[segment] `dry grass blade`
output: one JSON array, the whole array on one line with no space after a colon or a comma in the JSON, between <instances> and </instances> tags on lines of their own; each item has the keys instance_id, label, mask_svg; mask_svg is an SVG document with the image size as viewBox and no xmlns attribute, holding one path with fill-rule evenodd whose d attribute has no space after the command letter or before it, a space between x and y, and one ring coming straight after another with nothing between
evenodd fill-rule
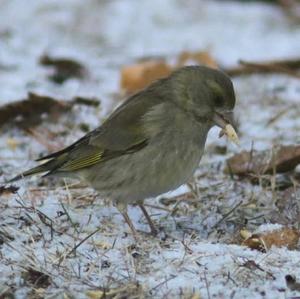
<instances>
[{"instance_id":1,"label":"dry grass blade","mask_svg":"<svg viewBox=\"0 0 300 299\"><path fill-rule=\"evenodd\" d=\"M101 230L101 226L100 228L98 228L90 234L83 239L70 250L66 255L66 257L68 257L74 253L76 253L76 250L86 241L94 235L99 231Z\"/></svg>"}]
</instances>

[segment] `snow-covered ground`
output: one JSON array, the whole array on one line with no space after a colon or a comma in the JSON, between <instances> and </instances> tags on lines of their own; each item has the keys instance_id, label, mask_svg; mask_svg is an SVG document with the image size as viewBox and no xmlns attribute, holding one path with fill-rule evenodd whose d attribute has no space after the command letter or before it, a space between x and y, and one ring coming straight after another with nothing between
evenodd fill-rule
<instances>
[{"instance_id":1,"label":"snow-covered ground","mask_svg":"<svg viewBox=\"0 0 300 299\"><path fill-rule=\"evenodd\" d=\"M234 180L222 172L225 159L240 149L217 137L219 131L213 128L208 138L206 152L192 182L193 191L187 186L156 199L147 200L154 222L163 229L157 238L142 232L136 242L117 210L90 189L70 181L47 179L39 180L35 178L21 182L17 195L0 195L0 295L5 292L14 294L15 298L103 298L91 292L102 288L119 290L118 294L130 298L292 298L300 293L287 288L285 275L294 275L300 281L300 251L274 247L263 253L238 245L238 235L241 228L255 230L267 222L277 223L289 211L277 209L277 201L293 198L297 207L290 223L299 229L300 189L296 186L284 191L273 192L269 186L253 185L247 181ZM153 56L165 56L170 59L184 50L206 50L223 66L235 66L239 59L256 61L270 59L300 57L300 26L288 18L279 7L264 4L223 1L175 0L154 1L122 0L53 0L33 1L1 0L0 8L0 105L25 98L28 91L68 100L75 96L95 97L101 101L99 108L78 106L59 119L60 124L44 123L36 128L39 138L9 126L0 128L0 182L35 164L34 159L48 150L47 145L58 149L83 135L82 123L91 129L97 126L119 102L120 68L142 57ZM274 144L300 144L300 80L282 75L251 75L233 79L237 95L236 117L238 121L242 149L268 149ZM84 80L70 79L60 86L47 79L51 71L38 63L41 56L46 53L54 57L73 58L87 67L88 75ZM139 210L133 206L128 212L138 229L145 232L148 228ZM43 284L33 285L28 272L29 267L44 273L51 277ZM236 206L230 216L222 221L223 216ZM227 147L227 154L220 154L220 147ZM96 233L80 245L82 240L94 231ZM50 133L57 133L52 140L47 137ZM258 267L248 267L253 260ZM177 197L188 192L188 196Z\"/></svg>"}]
</instances>

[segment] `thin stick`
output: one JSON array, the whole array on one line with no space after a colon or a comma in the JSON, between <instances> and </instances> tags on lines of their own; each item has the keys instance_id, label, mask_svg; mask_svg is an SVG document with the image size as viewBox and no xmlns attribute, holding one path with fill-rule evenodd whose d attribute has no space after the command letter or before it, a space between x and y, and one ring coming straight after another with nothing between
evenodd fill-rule
<instances>
[{"instance_id":1,"label":"thin stick","mask_svg":"<svg viewBox=\"0 0 300 299\"><path fill-rule=\"evenodd\" d=\"M100 227L98 228L93 232L86 237L73 247L66 255L66 257L69 257L72 253L76 252L76 251L78 248L80 246L87 240L95 234L102 228Z\"/></svg>"},{"instance_id":2,"label":"thin stick","mask_svg":"<svg viewBox=\"0 0 300 299\"><path fill-rule=\"evenodd\" d=\"M242 201L241 201L236 205L228 212L211 228L214 229L221 223L231 214L244 202Z\"/></svg>"},{"instance_id":3,"label":"thin stick","mask_svg":"<svg viewBox=\"0 0 300 299\"><path fill-rule=\"evenodd\" d=\"M300 75L296 71L300 69L300 59L296 59L290 60L278 60L270 61L256 62L252 62L240 61L241 66L225 69L224 68L224 72L231 76L238 76L247 74L264 73L283 73L300 79Z\"/></svg>"}]
</instances>

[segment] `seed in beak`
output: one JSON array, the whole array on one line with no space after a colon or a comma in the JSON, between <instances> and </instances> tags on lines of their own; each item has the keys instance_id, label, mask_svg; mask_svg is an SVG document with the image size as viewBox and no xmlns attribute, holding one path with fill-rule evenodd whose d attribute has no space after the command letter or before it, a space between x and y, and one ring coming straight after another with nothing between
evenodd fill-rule
<instances>
[{"instance_id":1,"label":"seed in beak","mask_svg":"<svg viewBox=\"0 0 300 299\"><path fill-rule=\"evenodd\" d=\"M224 128L220 131L219 136L219 137L223 137L221 136L226 135L230 141L231 141L237 145L239 146L240 144L239 139L235 130L231 124L226 124Z\"/></svg>"}]
</instances>

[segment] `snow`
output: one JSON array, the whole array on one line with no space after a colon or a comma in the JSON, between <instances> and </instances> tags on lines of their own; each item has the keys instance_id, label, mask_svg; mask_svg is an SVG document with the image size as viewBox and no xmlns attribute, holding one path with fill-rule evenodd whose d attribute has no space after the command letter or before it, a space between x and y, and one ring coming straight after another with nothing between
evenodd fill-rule
<instances>
[{"instance_id":1,"label":"snow","mask_svg":"<svg viewBox=\"0 0 300 299\"><path fill-rule=\"evenodd\" d=\"M272 190L262 185L253 185L249 182L231 178L222 172L225 159L241 149L218 137L219 130L215 128L209 134L205 153L192 183L196 192L185 186L155 199L147 199L147 207L161 232L157 238L142 232L136 242L117 210L87 187L62 179L32 179L20 182L18 194L0 196L0 293L8 286L17 299L35 297L37 290L21 274L30 266L49 275L52 282L45 290L39 288L43 298L65 298L63 294L77 298L87 298L87 291L133 284L134 289L151 298L197 298L196 293L203 298L291 298L300 294L287 288L284 277L290 273L300 279L300 251L272 247L266 254L238 245L236 236L245 225L250 231L264 231L280 227L279 223L271 224L273 213L278 213ZM289 20L279 7L258 3L245 3L226 1L167 0L139 1L54 0L34 1L3 0L0 4L0 105L25 98L29 91L68 100L77 95L95 97L101 101L100 108L77 106L72 112L61 117L59 124L47 123L38 126L37 131L68 132L46 141L59 148L70 143L83 135L79 125L84 122L92 129L99 125L119 102L120 67L145 56L165 56L171 60L183 50L208 50L222 66L234 66L240 58L246 61L297 57L300 52L300 27ZM283 75L252 75L234 78L237 100L236 112L242 149L266 149L275 144L299 144L300 118L300 81ZM43 144L20 129L0 128L0 181L34 165L33 160L48 149ZM50 70L38 64L39 58L46 53L54 57L74 58L88 68L88 77L83 80L72 79L59 86L47 80ZM138 207L130 207L129 213L137 229L146 232L148 227ZM83 243L72 253L72 248L96 229L100 230ZM7 143L8 139L16 140L21 144L13 150ZM216 149L221 146L227 148L227 153L221 156ZM285 112L270 124L270 120L281 111ZM175 203L163 204L165 198L174 199ZM294 192L295 200L299 199L298 186ZM260 267L249 268L249 260ZM224 215L233 209L232 213L224 220Z\"/></svg>"},{"instance_id":2,"label":"snow","mask_svg":"<svg viewBox=\"0 0 300 299\"><path fill-rule=\"evenodd\" d=\"M283 228L284 227L280 224L274 223L276 224L267 223L269 224L264 224L260 226L259 227L255 232L255 233L260 234L258 233L263 233L275 231L279 230Z\"/></svg>"}]
</instances>

